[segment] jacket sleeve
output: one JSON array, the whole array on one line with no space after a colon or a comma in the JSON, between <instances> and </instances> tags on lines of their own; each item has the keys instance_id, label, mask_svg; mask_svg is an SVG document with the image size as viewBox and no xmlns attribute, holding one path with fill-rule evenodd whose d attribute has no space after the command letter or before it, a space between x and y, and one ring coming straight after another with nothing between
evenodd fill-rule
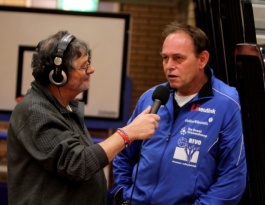
<instances>
[{"instance_id":1,"label":"jacket sleeve","mask_svg":"<svg viewBox=\"0 0 265 205\"><path fill-rule=\"evenodd\" d=\"M129 189L130 189L133 183L132 175L133 169L133 168L137 162L138 162L140 153L141 141L133 141L130 146L125 149L122 151L114 158L113 163L113 168L114 182L113 189L111 193L114 197L114 199L118 205L122 203L119 203L127 200L129 199L125 199L123 193ZM128 123L130 123L138 114L137 109L136 109L130 119Z\"/></svg>"},{"instance_id":2,"label":"jacket sleeve","mask_svg":"<svg viewBox=\"0 0 265 205\"><path fill-rule=\"evenodd\" d=\"M244 192L246 185L246 172L247 172L245 155L244 142L243 138L241 117L240 108L233 109L234 111L230 109L225 116L223 128L220 133L219 138L219 154L217 170L217 177L215 183L209 188L207 192L201 195L196 201L193 205L213 205L211 204L220 205L233 205L238 204Z\"/></svg>"}]
</instances>

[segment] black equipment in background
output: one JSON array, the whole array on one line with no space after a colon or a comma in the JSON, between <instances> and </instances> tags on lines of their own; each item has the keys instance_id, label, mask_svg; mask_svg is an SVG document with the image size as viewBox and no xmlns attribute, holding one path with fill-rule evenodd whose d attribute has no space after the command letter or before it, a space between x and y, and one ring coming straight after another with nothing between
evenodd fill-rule
<instances>
[{"instance_id":1,"label":"black equipment in background","mask_svg":"<svg viewBox=\"0 0 265 205\"><path fill-rule=\"evenodd\" d=\"M258 124L253 125L255 121L264 122L265 114L262 107L258 107L257 103L261 105L265 97L265 93L261 94L261 89L264 89L264 84L256 82L252 82L258 87L257 90L250 89L245 85L256 78L259 82L263 72L256 73L248 74L245 72L255 72L255 69L250 71L245 71L243 79L239 67L242 66L249 69L258 64L251 60L251 56L245 58L238 55L235 62L235 50L238 44L257 44L255 24L251 0L220 0L216 1L210 0L193 0L195 7L195 14L196 26L200 27L207 35L209 37L211 45L210 56L210 60L209 64L214 70L215 75L220 79L226 83L239 89L240 91L240 99L242 106L242 110L246 153L249 175L247 187L240 203L240 205L258 205L264 202L259 194L265 193L264 186L263 184L265 180L261 178L260 174L265 172L265 164L262 164L262 161L259 162L260 167L257 167L257 161L252 161L256 156L256 160L265 155L261 153L257 156L258 152L264 152L260 149L261 147L262 141L255 138L265 137L265 129L263 134L264 125L262 129L257 128ZM249 98L249 96L253 96L249 100L251 99L253 104L251 108L251 102L245 102L245 98ZM254 114L256 111L248 109L260 109L260 113ZM252 122L249 122L250 117L254 118ZM245 88L247 91L242 90L244 84ZM260 119L260 115L264 115Z\"/></svg>"},{"instance_id":2,"label":"black equipment in background","mask_svg":"<svg viewBox=\"0 0 265 205\"><path fill-rule=\"evenodd\" d=\"M210 61L209 65L213 68L217 77L228 84L236 87L236 75L234 57L234 51L237 44L242 43L256 43L256 34L254 18L251 0L220 0L216 1L210 0L194 0L195 6L195 15L196 25L200 28L206 33L210 40L211 45L210 56Z\"/></svg>"},{"instance_id":3,"label":"black equipment in background","mask_svg":"<svg viewBox=\"0 0 265 205\"><path fill-rule=\"evenodd\" d=\"M264 162L265 156L265 111L264 107L265 103L265 68L264 64L265 60L265 45L261 46L254 44L237 44L235 51L235 57L237 77L237 86L239 93L242 110L243 123L244 135L248 172L249 183L248 184L250 192L250 203L245 203L248 205L262 205L265 201L265 161Z\"/></svg>"}]
</instances>

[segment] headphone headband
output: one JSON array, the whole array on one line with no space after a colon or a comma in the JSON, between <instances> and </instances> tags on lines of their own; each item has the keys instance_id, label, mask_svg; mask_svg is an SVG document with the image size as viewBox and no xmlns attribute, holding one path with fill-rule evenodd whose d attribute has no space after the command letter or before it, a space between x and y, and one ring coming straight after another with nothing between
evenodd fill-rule
<instances>
[{"instance_id":1,"label":"headphone headband","mask_svg":"<svg viewBox=\"0 0 265 205\"><path fill-rule=\"evenodd\" d=\"M57 53L54 55L57 57L63 58L63 54L64 52L67 48L69 44L69 43L76 37L70 34L65 34L67 35L64 35L60 41L59 41L57 49Z\"/></svg>"}]
</instances>

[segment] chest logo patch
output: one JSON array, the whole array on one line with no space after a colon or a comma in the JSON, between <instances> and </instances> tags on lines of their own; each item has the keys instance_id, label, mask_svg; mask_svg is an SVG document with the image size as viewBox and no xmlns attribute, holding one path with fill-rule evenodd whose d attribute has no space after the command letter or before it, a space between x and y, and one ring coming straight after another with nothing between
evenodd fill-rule
<instances>
[{"instance_id":1,"label":"chest logo patch","mask_svg":"<svg viewBox=\"0 0 265 205\"><path fill-rule=\"evenodd\" d=\"M175 149L175 151L173 157L173 161L171 162L175 163L182 164L182 165L196 167L197 161L198 161L200 146L202 142L203 141L196 139L192 138L181 137L178 141L178 145Z\"/></svg>"}]
</instances>

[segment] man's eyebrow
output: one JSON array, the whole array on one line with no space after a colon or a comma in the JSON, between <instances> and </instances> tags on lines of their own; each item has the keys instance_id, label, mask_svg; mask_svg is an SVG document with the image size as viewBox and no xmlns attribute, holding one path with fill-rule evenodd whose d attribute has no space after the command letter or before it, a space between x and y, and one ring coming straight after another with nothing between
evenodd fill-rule
<instances>
[{"instance_id":1,"label":"man's eyebrow","mask_svg":"<svg viewBox=\"0 0 265 205\"><path fill-rule=\"evenodd\" d=\"M165 56L166 54L165 55L162 51L158 53L161 55L159 56Z\"/></svg>"},{"instance_id":2,"label":"man's eyebrow","mask_svg":"<svg viewBox=\"0 0 265 205\"><path fill-rule=\"evenodd\" d=\"M170 54L169 56L184 56L182 54L178 53L172 53L174 54ZM167 54L160 52L158 53L162 56L168 56Z\"/></svg>"}]
</instances>

